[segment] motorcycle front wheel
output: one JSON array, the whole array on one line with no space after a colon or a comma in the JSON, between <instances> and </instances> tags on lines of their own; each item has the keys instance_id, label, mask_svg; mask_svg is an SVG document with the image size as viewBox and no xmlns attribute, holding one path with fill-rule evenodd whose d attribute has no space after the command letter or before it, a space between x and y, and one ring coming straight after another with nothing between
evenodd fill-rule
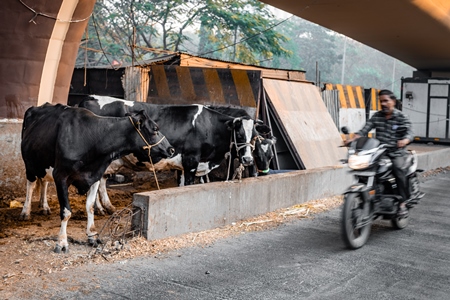
<instances>
[{"instance_id":1,"label":"motorcycle front wheel","mask_svg":"<svg viewBox=\"0 0 450 300\"><path fill-rule=\"evenodd\" d=\"M360 194L354 193L345 194L342 212L341 226L343 240L346 246L351 249L357 249L363 246L367 241L369 237L371 229L371 224L368 207L364 209L365 204Z\"/></svg>"}]
</instances>

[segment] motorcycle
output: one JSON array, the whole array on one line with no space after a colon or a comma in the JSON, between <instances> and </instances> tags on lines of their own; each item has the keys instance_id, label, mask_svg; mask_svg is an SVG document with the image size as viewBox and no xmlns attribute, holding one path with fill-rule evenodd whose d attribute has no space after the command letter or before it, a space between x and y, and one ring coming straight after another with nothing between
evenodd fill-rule
<instances>
[{"instance_id":1,"label":"motorcycle","mask_svg":"<svg viewBox=\"0 0 450 300\"><path fill-rule=\"evenodd\" d=\"M351 249L357 249L363 246L368 240L373 222L379 219L390 220L395 229L404 229L409 223L409 210L415 206L424 195L420 192L419 181L417 173L424 171L417 169L417 155L414 151L408 150L408 155L404 166L406 170L410 199L405 202L408 210L408 214L404 216L398 216L399 204L403 197L399 195L395 177L392 172L392 162L384 153L393 146L382 144L376 138L361 137L347 145L348 149L348 158L342 162L347 163L356 180L344 193L344 200L341 223L342 237L347 247ZM348 129L344 126L341 131L348 136Z\"/></svg>"}]
</instances>

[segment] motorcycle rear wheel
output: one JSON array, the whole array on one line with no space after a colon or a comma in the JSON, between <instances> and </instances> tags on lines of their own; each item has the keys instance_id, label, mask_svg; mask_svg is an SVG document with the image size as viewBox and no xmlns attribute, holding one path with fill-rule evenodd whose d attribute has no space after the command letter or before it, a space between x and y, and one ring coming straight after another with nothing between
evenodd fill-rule
<instances>
[{"instance_id":1,"label":"motorcycle rear wheel","mask_svg":"<svg viewBox=\"0 0 450 300\"><path fill-rule=\"evenodd\" d=\"M361 222L364 217L369 218L369 217L365 211L368 212L368 209L364 210L364 202L360 194L352 193L345 195L344 199L344 203L342 211L341 229L342 235L343 240L346 246L351 249L357 249L363 246L367 241L369 237L371 229L371 222L367 222L364 226L359 226Z\"/></svg>"}]
</instances>

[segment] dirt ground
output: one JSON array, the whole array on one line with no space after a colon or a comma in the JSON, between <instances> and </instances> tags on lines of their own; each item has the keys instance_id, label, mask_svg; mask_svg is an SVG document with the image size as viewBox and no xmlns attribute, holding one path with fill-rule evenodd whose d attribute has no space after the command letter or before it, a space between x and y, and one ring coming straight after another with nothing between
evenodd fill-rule
<instances>
[{"instance_id":1,"label":"dirt ground","mask_svg":"<svg viewBox=\"0 0 450 300\"><path fill-rule=\"evenodd\" d=\"M53 253L60 227L59 206L54 184L49 184L48 193L48 200L52 215L41 215L38 208L39 202L35 191L32 204L31 220L25 221L20 221L19 216L23 207L7 208L0 208L0 292L18 281L62 270L86 263L94 263L100 256L104 262L108 262L106 245L101 245L102 254L97 256L96 249L87 243L86 230L87 216L85 206L86 196L78 195L73 187L69 188L72 216L68 224L69 254L59 254ZM125 172L126 183L120 184L108 179L108 193L112 203L118 211L130 206L134 192L157 190L156 182L152 174L147 172L139 173ZM161 188L176 187L176 181L173 173L169 172L156 175ZM110 219L109 215L103 216L95 215L95 226L98 231L104 230L105 223ZM16 203L23 204L25 196L12 200Z\"/></svg>"},{"instance_id":2,"label":"dirt ground","mask_svg":"<svg viewBox=\"0 0 450 300\"><path fill-rule=\"evenodd\" d=\"M153 241L149 241L139 236L127 236L123 243L107 238L98 248L88 245L85 231L86 227L85 196L76 195L74 188L70 190L70 200L73 213L68 225L69 247L69 253L57 254L53 252L60 226L59 207L54 186L49 184L49 204L52 210L52 214L48 216L37 213L38 202L33 202L31 221L18 221L21 208L0 208L0 292L1 298L6 299L14 294L16 283L25 281L32 278L77 267L84 264L101 264L143 256L153 256L158 257L180 248L196 246L205 246L219 239L242 233L246 231L266 230L295 219L312 217L318 213L342 205L342 196L312 201L239 222L224 227L197 233L191 233L176 237ZM108 193L114 206L120 211L125 211L132 201L133 193L157 189L154 179L142 174L134 174L130 183L109 185ZM160 188L176 187L176 181L173 174L158 174ZM100 240L107 236L103 226L111 220L111 216L101 216L95 215L96 230L101 232ZM432 176L437 173L450 171L449 167L428 172L422 175L423 178ZM63 282L69 279L63 276L59 279ZM16 201L23 202L25 198L17 198Z\"/></svg>"}]
</instances>

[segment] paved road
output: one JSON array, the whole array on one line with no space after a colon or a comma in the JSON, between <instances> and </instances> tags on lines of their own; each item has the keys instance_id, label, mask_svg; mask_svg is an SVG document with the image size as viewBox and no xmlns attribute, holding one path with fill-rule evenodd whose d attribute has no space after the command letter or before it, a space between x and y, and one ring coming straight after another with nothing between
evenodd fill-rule
<instances>
[{"instance_id":1,"label":"paved road","mask_svg":"<svg viewBox=\"0 0 450 300\"><path fill-rule=\"evenodd\" d=\"M297 221L269 231L248 233L239 237L220 241L209 247L185 249L162 259L150 258L131 260L124 263L96 266L86 266L73 271L69 281L58 282L58 276L67 277L67 274L50 274L54 277L34 279L41 282L36 290L32 289L25 291L34 298L75 299L259 299L450 299L450 173L442 173L423 183L422 188L427 194L420 205L412 211L409 226L403 230L393 230L389 223L377 222L374 226L369 242L361 249L354 251L345 249L341 241L339 228L340 208L318 215L315 219ZM54 284L48 284L51 278Z\"/></svg>"}]
</instances>

